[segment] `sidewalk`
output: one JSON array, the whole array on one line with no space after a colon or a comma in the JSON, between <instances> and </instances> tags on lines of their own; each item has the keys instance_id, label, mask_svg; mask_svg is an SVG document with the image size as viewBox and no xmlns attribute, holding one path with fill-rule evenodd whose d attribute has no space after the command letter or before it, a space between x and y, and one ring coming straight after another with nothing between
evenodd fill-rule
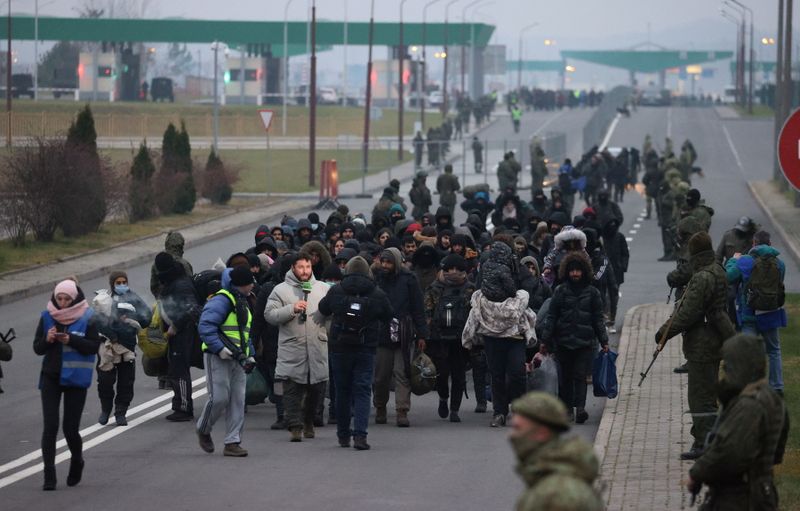
<instances>
[{"instance_id":1,"label":"sidewalk","mask_svg":"<svg viewBox=\"0 0 800 511\"><path fill-rule=\"evenodd\" d=\"M0 305L25 298L48 290L66 275L73 275L84 281L108 273L112 268L129 267L150 259L157 253L163 249L164 233L160 232L153 235L99 250L63 259L52 263L3 274L0 278ZM179 229L185 239L187 248L218 239L243 230L252 229L272 218L279 218L284 215L307 210L313 206L313 201L298 199L273 202L266 206L237 211L216 219Z\"/></svg>"},{"instance_id":2,"label":"sidewalk","mask_svg":"<svg viewBox=\"0 0 800 511\"><path fill-rule=\"evenodd\" d=\"M607 401L595 441L595 450L600 461L600 474L604 500L608 510L642 510L646 509L673 510L688 508L691 497L682 485L692 463L679 461L679 455L691 446L691 425L686 392L687 376L673 373L673 368L683 362L679 338L670 339L642 385L638 387L640 376L650 362L655 348L654 336L657 329L669 316L673 306L665 304L644 304L632 308L627 312L620 341L617 368L619 383L619 397Z\"/></svg>"},{"instance_id":3,"label":"sidewalk","mask_svg":"<svg viewBox=\"0 0 800 511\"><path fill-rule=\"evenodd\" d=\"M748 185L757 202L773 224L794 259L796 264L800 265L800 223L798 219L800 215L800 208L795 207L787 196L781 192L773 181L749 181Z\"/></svg>"}]
</instances>

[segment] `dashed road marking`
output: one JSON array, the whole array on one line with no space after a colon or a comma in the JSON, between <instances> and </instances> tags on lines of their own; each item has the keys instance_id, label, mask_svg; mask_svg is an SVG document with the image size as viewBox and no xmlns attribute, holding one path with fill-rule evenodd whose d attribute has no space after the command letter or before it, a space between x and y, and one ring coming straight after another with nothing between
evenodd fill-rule
<instances>
[{"instance_id":1,"label":"dashed road marking","mask_svg":"<svg viewBox=\"0 0 800 511\"><path fill-rule=\"evenodd\" d=\"M629 234L637 234L637 230L633 229L631 229L630 231L629 229Z\"/></svg>"},{"instance_id":2,"label":"dashed road marking","mask_svg":"<svg viewBox=\"0 0 800 511\"><path fill-rule=\"evenodd\" d=\"M641 226L641 224L637 223L636 223L632 226L636 229L639 229Z\"/></svg>"},{"instance_id":3,"label":"dashed road marking","mask_svg":"<svg viewBox=\"0 0 800 511\"><path fill-rule=\"evenodd\" d=\"M633 238L631 237L626 237L625 240L626 238L626 242L632 242L633 240Z\"/></svg>"}]
</instances>

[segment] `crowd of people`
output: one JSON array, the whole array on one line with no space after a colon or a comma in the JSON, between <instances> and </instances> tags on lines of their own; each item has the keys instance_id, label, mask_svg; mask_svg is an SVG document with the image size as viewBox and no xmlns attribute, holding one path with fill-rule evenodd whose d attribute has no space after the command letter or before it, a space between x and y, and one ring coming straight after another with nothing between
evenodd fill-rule
<instances>
[{"instance_id":1,"label":"crowd of people","mask_svg":"<svg viewBox=\"0 0 800 511\"><path fill-rule=\"evenodd\" d=\"M639 178L638 150L626 148L616 155L593 148L574 166L567 159L551 180L540 141L533 140L530 147L534 185L530 202L518 196L518 181L522 168L511 151L498 166L499 191L493 203L487 186L461 187L449 164L436 181L441 204L434 214L425 171L416 174L407 205L395 179L385 188L369 217L341 205L323 221L316 212L257 228L252 243L199 273L183 258L184 239L171 232L152 266L150 289L157 301L151 308L134 292L124 271L110 272L108 289L90 299L73 279L58 283L42 316L33 342L36 353L44 356L40 380L45 425L42 440L45 490L56 489L55 446L61 397L64 401L64 433L72 455L67 485L79 484L84 464L79 424L94 368L98 370L99 423L124 426L133 394L136 342L166 341L164 364L150 359L148 373L173 390L171 422L195 421L199 447L209 453L216 451L211 434L217 421L225 415L224 456L241 457L249 454L242 446L248 376L254 371L268 382L265 400L275 405L276 419L270 429L287 431L290 442L310 441L325 422L335 424L339 446L366 450L370 416L378 426L389 422L389 401L394 391L394 424L410 428L414 375L424 354L435 368L439 418L459 424L471 370L475 413L492 412L487 424L495 429L509 424L522 475L531 488L520 501L521 510L562 498L558 488L571 488L587 509L600 509L593 485L598 464L587 444L559 437L571 424L587 422L586 394L593 356L609 350L609 333L615 333L618 299L630 258L626 238L618 231L625 220L618 202ZM696 460L689 485L694 490L707 483L718 503L731 496L718 480L732 448L748 443L733 422L749 420L760 428L749 448L736 453L745 473L770 488L772 463L780 459L786 426L778 329L786 325L782 286L786 268L766 231L744 216L724 235L715 251L709 233L713 211L690 183L698 153L687 139L676 158L669 138L660 157L648 135L643 148L648 214L653 201L664 236L664 260L677 262L666 278L676 297L674 314L656 333L657 343L682 334L687 373L693 444L681 459ZM551 355L559 364L557 394L531 393L528 375ZM195 418L190 367L204 367L209 398ZM459 190L467 221L456 226L454 215ZM556 468L558 459L566 459L567 469ZM757 361L768 359L768 372Z\"/></svg>"}]
</instances>

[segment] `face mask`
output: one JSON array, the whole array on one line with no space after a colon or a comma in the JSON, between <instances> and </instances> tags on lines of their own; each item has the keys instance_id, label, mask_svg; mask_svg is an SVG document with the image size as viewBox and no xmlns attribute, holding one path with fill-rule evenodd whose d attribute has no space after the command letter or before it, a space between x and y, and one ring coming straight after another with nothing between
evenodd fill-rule
<instances>
[{"instance_id":1,"label":"face mask","mask_svg":"<svg viewBox=\"0 0 800 511\"><path fill-rule=\"evenodd\" d=\"M320 224L311 224L312 230L316 231L318 229L319 225Z\"/></svg>"},{"instance_id":2,"label":"face mask","mask_svg":"<svg viewBox=\"0 0 800 511\"><path fill-rule=\"evenodd\" d=\"M513 450L519 461L523 461L542 446L542 443L536 440L529 438L527 434L519 437L510 437L509 440Z\"/></svg>"},{"instance_id":3,"label":"face mask","mask_svg":"<svg viewBox=\"0 0 800 511\"><path fill-rule=\"evenodd\" d=\"M122 285L116 285L114 286L114 290L116 294L121 295L127 293L130 289L128 285L120 284Z\"/></svg>"}]
</instances>

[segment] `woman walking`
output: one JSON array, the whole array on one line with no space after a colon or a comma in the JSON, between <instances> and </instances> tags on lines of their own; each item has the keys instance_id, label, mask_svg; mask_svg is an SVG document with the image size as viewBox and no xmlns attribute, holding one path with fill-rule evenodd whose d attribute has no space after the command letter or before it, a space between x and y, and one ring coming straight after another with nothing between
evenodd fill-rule
<instances>
[{"instance_id":1,"label":"woman walking","mask_svg":"<svg viewBox=\"0 0 800 511\"><path fill-rule=\"evenodd\" d=\"M82 455L82 441L79 431L80 423L88 388L92 382L92 373L100 341L98 332L91 322L92 313L82 291L73 280L65 280L56 285L52 296L41 316L34 339L35 354L44 356L39 383L42 401L44 424L41 446L44 465L44 491L53 491L56 487L55 458L61 396L64 395L63 432L71 453L71 460L67 483L68 487L80 483L84 462Z\"/></svg>"}]
</instances>

